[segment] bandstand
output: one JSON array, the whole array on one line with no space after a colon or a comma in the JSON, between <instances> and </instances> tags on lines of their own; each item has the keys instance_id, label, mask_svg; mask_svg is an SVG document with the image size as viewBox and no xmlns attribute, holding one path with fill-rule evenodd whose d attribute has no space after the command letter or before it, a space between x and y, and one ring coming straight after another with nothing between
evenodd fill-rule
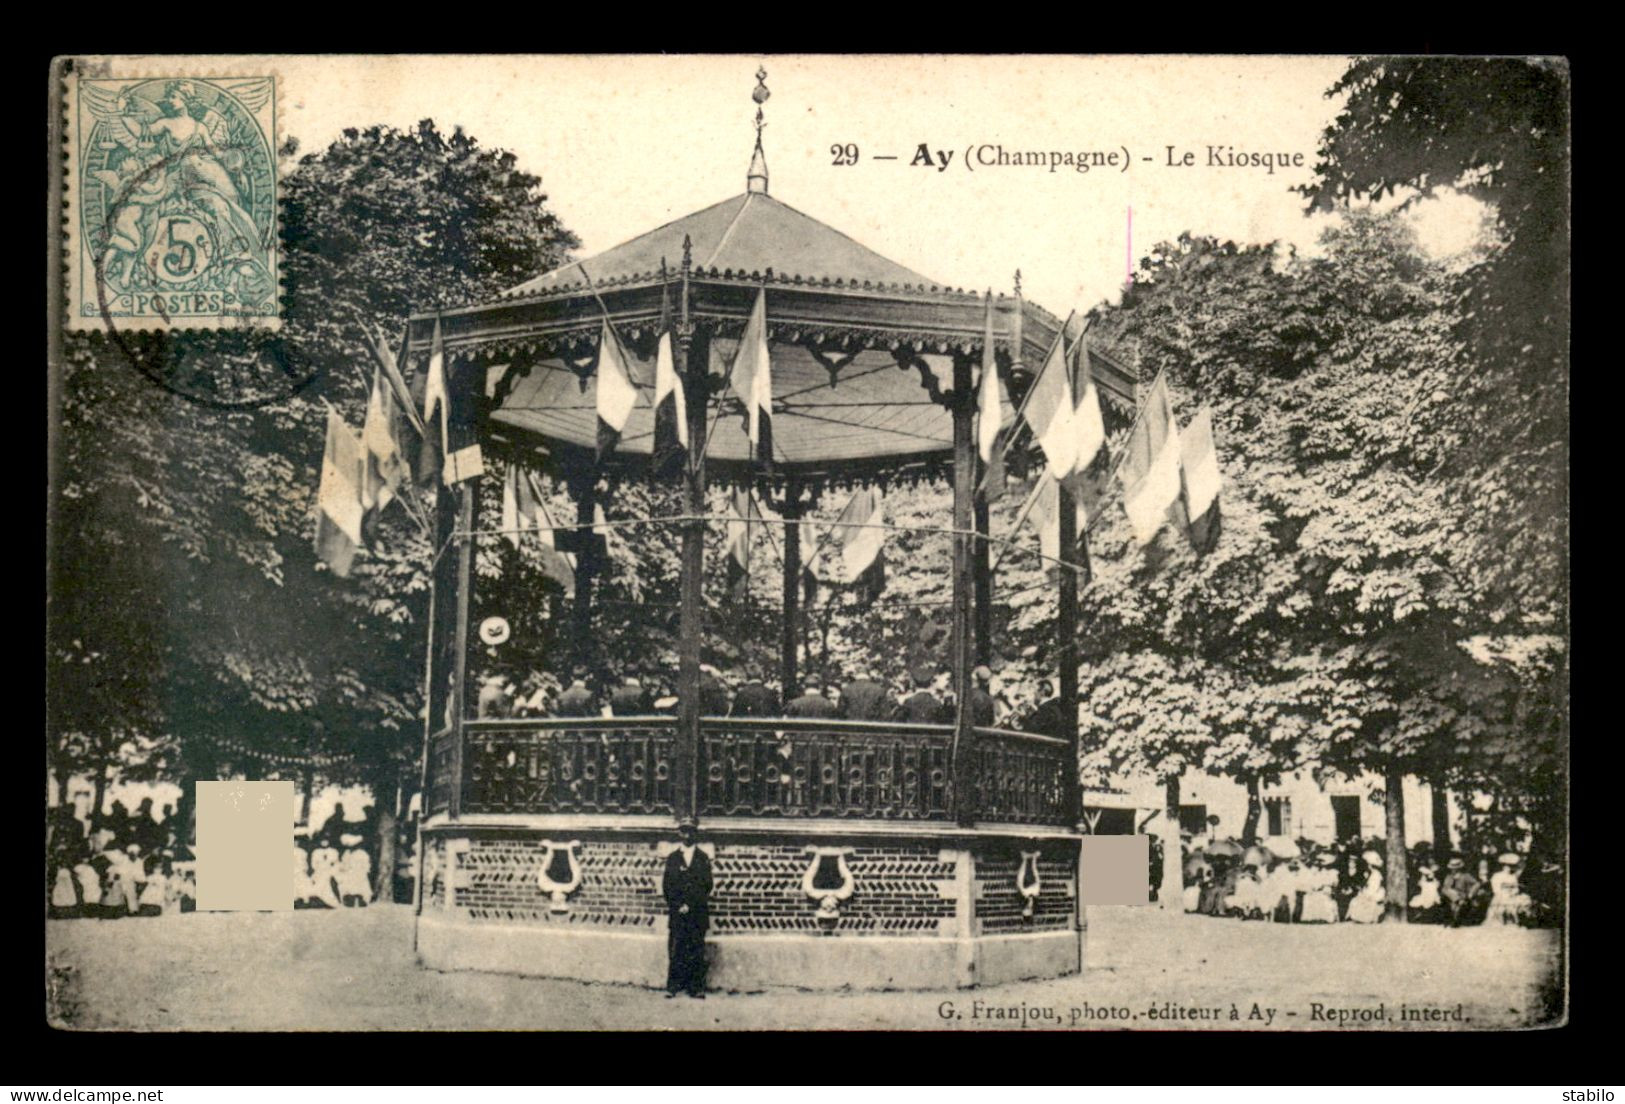
<instances>
[{"instance_id":1,"label":"bandstand","mask_svg":"<svg viewBox=\"0 0 1625 1104\"><path fill-rule=\"evenodd\" d=\"M681 470L679 696L676 716L474 719L468 665L475 534L483 530L475 479L440 489L436 511L438 560L431 606L422 863L415 945L423 965L662 986L666 968L666 919L659 881L680 817L694 816L715 870L708 949L713 988L953 988L1079 972L1086 932L1078 897L1080 823L1076 724L1059 735L976 727L963 703L952 725L707 716L700 707L707 487L753 487L790 523L833 489L936 477L952 481L952 626L949 653L957 700L991 645L987 507L976 493L982 470L973 433L988 307L983 295L949 288L898 265L771 196L759 134L745 192L474 306L412 317L407 358L421 372L439 329L450 390L467 400L485 457L548 468L570 483L583 522L590 522L597 481L650 479L654 413L648 401L664 299L671 306L674 365L685 392L689 449ZM741 334L763 288L772 368L773 464L762 473L726 379ZM996 360L1013 396L1020 396L1062 324L1019 294L994 301ZM631 377L645 391L613 452L597 459L591 383L606 317L630 356ZM1061 702L1077 701L1075 549L1062 541L1055 657ZM785 627L779 675L787 698L798 684L797 608L802 553L794 524L783 527ZM1112 359L1094 356L1090 368L1113 416L1133 411L1133 377ZM577 560L576 618L588 625L594 558ZM1076 505L1061 493L1062 532Z\"/></svg>"}]
</instances>

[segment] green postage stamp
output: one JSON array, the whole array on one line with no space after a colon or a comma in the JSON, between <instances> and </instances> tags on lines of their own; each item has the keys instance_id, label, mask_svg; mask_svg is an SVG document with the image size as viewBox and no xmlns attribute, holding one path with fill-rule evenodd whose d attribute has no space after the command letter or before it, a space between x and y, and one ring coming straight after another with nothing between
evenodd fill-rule
<instances>
[{"instance_id":1,"label":"green postage stamp","mask_svg":"<svg viewBox=\"0 0 1625 1104\"><path fill-rule=\"evenodd\" d=\"M183 74L112 78L89 66L66 75L67 198L65 216L70 326L77 329L165 330L276 326L280 320L275 147L276 80L270 76L207 77Z\"/></svg>"}]
</instances>

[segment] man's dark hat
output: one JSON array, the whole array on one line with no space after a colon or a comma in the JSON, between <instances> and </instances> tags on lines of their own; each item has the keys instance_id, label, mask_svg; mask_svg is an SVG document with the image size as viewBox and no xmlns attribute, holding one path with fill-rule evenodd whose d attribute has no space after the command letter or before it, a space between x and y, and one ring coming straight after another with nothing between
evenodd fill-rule
<instances>
[{"instance_id":1,"label":"man's dark hat","mask_svg":"<svg viewBox=\"0 0 1625 1104\"><path fill-rule=\"evenodd\" d=\"M914 681L921 684L928 684L935 678L935 671L928 665L922 664L917 666L912 670L911 674Z\"/></svg>"},{"instance_id":2,"label":"man's dark hat","mask_svg":"<svg viewBox=\"0 0 1625 1104\"><path fill-rule=\"evenodd\" d=\"M684 816L679 821L677 826L679 831L686 829L697 831L697 822L692 816Z\"/></svg>"}]
</instances>

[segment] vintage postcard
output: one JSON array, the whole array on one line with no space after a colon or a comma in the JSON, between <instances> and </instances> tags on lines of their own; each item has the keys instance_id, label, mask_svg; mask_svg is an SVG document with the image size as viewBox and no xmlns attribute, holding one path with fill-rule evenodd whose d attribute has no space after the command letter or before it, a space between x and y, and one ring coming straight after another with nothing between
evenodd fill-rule
<instances>
[{"instance_id":1,"label":"vintage postcard","mask_svg":"<svg viewBox=\"0 0 1625 1104\"><path fill-rule=\"evenodd\" d=\"M1456 1031L1557 1027L1568 1021L1568 565L1569 65L1551 57L768 56L62 56L52 69L51 212L62 212L51 281L46 1020L70 1031L725 1029Z\"/></svg>"}]
</instances>

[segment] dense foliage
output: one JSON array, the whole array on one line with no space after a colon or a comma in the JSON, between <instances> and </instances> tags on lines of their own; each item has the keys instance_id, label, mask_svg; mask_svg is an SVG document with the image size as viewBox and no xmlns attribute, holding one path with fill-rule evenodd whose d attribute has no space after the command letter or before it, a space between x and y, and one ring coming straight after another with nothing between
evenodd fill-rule
<instances>
[{"instance_id":1,"label":"dense foliage","mask_svg":"<svg viewBox=\"0 0 1625 1104\"><path fill-rule=\"evenodd\" d=\"M353 578L337 581L314 559L311 536L327 402L359 426L371 369L362 324L398 333L409 309L456 304L490 294L560 262L577 243L548 209L537 179L516 169L513 157L424 122L409 133L380 127L347 131L338 142L283 169L284 322L275 351L311 384L281 402L226 411L156 386L126 350L160 365L190 349L190 373L226 379L260 354L240 335L70 336L61 367L53 501L47 694L57 784L75 770L89 771L100 790L112 768L139 777L142 770L184 780L236 768L284 778L314 763L328 779L369 782L386 805L404 768L417 760L428 541L402 508L391 508L374 552L359 557Z\"/></svg>"}]
</instances>

